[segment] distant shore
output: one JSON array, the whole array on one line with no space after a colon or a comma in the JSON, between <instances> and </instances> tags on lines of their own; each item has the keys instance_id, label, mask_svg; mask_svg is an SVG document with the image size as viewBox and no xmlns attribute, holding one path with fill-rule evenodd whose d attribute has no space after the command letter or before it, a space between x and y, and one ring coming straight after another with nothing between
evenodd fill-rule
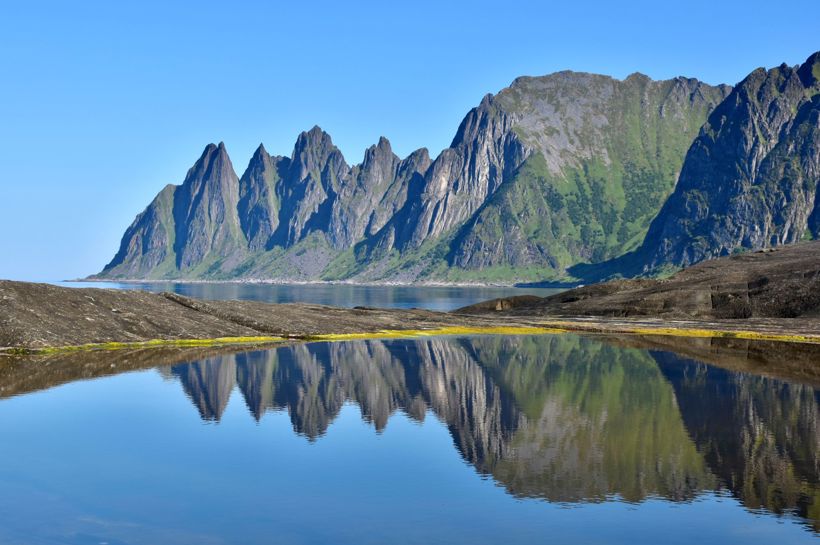
<instances>
[{"instance_id":1,"label":"distant shore","mask_svg":"<svg viewBox=\"0 0 820 545\"><path fill-rule=\"evenodd\" d=\"M94 283L151 284L173 283L182 284L230 284L298 286L311 286L315 285L340 286L389 287L406 287L410 288L419 287L462 288L522 288L566 289L583 285L581 282L519 282L513 283L491 282L452 282L434 281L412 282L390 281L356 281L342 280L338 281L308 280L249 279L206 280L200 279L113 279L88 277L84 278L62 280L62 282L79 283L83 282Z\"/></svg>"}]
</instances>

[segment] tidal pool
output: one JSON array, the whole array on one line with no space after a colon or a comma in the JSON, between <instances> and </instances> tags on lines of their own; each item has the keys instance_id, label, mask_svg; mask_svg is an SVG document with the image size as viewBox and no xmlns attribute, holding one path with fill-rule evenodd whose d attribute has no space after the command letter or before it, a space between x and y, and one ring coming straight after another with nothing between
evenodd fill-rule
<instances>
[{"instance_id":1,"label":"tidal pool","mask_svg":"<svg viewBox=\"0 0 820 545\"><path fill-rule=\"evenodd\" d=\"M160 352L88 354L86 360L0 361L0 544L77 544L464 543L783 544L816 542L820 523L820 395L814 385L721 368L666 351L626 347L568 334L532 336L482 336L303 344L245 353L205 355L167 365Z\"/></svg>"}]
</instances>

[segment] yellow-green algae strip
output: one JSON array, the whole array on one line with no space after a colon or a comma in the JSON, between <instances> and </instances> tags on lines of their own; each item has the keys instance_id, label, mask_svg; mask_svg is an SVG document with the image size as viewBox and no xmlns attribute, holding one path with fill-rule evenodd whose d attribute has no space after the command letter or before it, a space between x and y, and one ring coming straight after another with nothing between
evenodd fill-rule
<instances>
[{"instance_id":1,"label":"yellow-green algae strip","mask_svg":"<svg viewBox=\"0 0 820 545\"><path fill-rule=\"evenodd\" d=\"M229 337L205 339L174 339L166 340L158 339L134 342L112 342L37 348L20 348L0 349L0 354L13 355L37 355L96 350L112 350L166 347L204 347L228 345L249 345L301 340L309 342L322 341L336 341L366 339L409 338L429 336L481 334L501 335L521 335L566 333L567 329L522 326L480 327L466 327L452 326L432 329L392 330L382 330L374 332L334 334L296 335L285 337L262 336L256 337Z\"/></svg>"},{"instance_id":2,"label":"yellow-green algae strip","mask_svg":"<svg viewBox=\"0 0 820 545\"><path fill-rule=\"evenodd\" d=\"M226 337L203 339L154 339L146 341L91 343L79 345L71 345L54 347L34 348L13 348L5 352L8 354L32 355L53 354L81 351L100 350L114 350L148 348L169 347L207 347L229 345L248 345L272 343L286 341L284 337L262 336L253 336L249 337Z\"/></svg>"},{"instance_id":3,"label":"yellow-green algae strip","mask_svg":"<svg viewBox=\"0 0 820 545\"><path fill-rule=\"evenodd\" d=\"M561 321L542 323L546 326L558 328L568 332L607 333L616 333L638 335L651 335L696 338L727 338L749 340L820 344L820 335L802 334L769 333L744 330L732 330L710 329L665 327L632 327L621 325L609 326L604 322L581 323Z\"/></svg>"},{"instance_id":4,"label":"yellow-green algae strip","mask_svg":"<svg viewBox=\"0 0 820 545\"><path fill-rule=\"evenodd\" d=\"M297 340L310 341L333 341L398 338L412 338L432 336L481 334L490 335L529 335L574 333L614 333L638 335L652 335L697 338L731 338L749 340L774 341L820 344L820 335L766 333L753 331L662 327L630 327L622 325L608 325L604 322L583 323L567 321L548 321L539 326L481 326L473 327L453 326L430 329L382 330L374 332L306 335L294 335L287 338L274 336L228 337L201 339L155 339L147 341L93 343L53 347L0 349L0 354L13 355L37 355L96 350L114 350L165 347L206 347L230 345L255 345Z\"/></svg>"},{"instance_id":5,"label":"yellow-green algae strip","mask_svg":"<svg viewBox=\"0 0 820 545\"><path fill-rule=\"evenodd\" d=\"M366 339L407 338L448 335L463 335L476 334L499 335L519 335L552 334L566 333L567 329L561 328L528 326L470 327L452 326L432 329L384 330L368 333L320 334L306 336L304 339L308 341L336 341Z\"/></svg>"}]
</instances>

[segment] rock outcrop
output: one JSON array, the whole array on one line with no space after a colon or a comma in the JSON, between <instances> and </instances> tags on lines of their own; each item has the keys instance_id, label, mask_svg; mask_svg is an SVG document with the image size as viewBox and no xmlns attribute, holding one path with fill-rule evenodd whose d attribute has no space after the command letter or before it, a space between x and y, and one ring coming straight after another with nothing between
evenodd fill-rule
<instances>
[{"instance_id":1,"label":"rock outcrop","mask_svg":"<svg viewBox=\"0 0 820 545\"><path fill-rule=\"evenodd\" d=\"M665 319L732 320L745 319L802 318L801 323L820 317L820 240L770 249L744 253L702 262L678 272L667 279L622 279L580 287L544 298L524 296L493 300L466 307L457 311L468 314L505 313L530 316L539 315L631 317L649 317ZM789 327L794 334L799 324L792 323Z\"/></svg>"}]
</instances>

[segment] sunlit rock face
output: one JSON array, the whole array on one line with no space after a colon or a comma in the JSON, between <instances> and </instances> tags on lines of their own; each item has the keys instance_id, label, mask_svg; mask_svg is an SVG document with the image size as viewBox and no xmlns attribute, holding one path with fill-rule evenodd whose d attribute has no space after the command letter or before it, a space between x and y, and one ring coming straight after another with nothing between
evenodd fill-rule
<instances>
[{"instance_id":1,"label":"sunlit rock face","mask_svg":"<svg viewBox=\"0 0 820 545\"><path fill-rule=\"evenodd\" d=\"M519 78L496 95L488 95L463 118L450 146L433 159L423 147L400 159L384 136L366 150L361 162L350 166L327 133L317 126L299 135L290 156L271 156L261 144L239 178L222 144L208 146L180 185L166 187L126 231L117 254L98 276L103 278L290 279L416 280L422 278L452 279L490 277L511 280L563 274L565 268L580 261L601 261L637 247L647 226L674 187L686 151L710 112L728 95L728 86L711 86L687 77L657 82L637 73L623 80L586 73L562 72L545 76Z\"/></svg>"}]
</instances>

